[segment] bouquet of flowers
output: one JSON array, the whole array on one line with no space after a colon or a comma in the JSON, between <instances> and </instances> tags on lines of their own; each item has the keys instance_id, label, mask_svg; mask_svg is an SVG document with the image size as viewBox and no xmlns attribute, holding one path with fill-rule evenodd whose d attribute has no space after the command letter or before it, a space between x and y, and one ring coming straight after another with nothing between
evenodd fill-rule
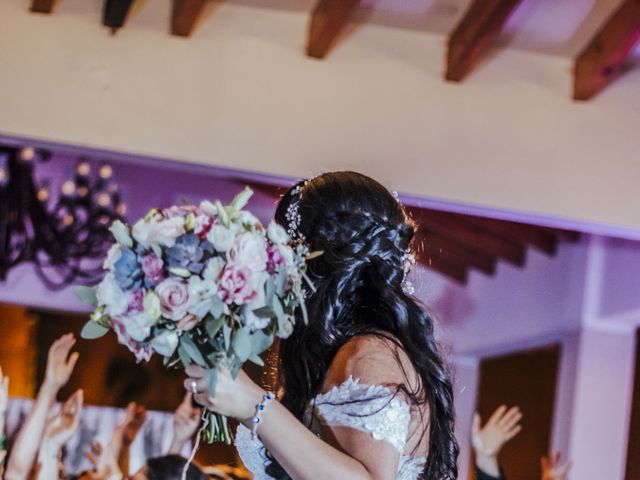
<instances>
[{"instance_id":1,"label":"bouquet of flowers","mask_svg":"<svg viewBox=\"0 0 640 480\"><path fill-rule=\"evenodd\" d=\"M113 329L119 342L129 348L138 361L148 361L154 352L162 356L166 366L197 364L209 369L209 390L215 391L216 366L225 365L235 377L246 360L263 365L259 355L271 346L275 337L285 338L293 331L296 308L301 308L306 322L304 302L305 261L309 253L303 245L293 245L285 230L274 221L265 229L258 219L244 208L253 192L247 187L226 207L219 201L152 210L131 227L117 220L110 228L116 241L110 249L104 263L105 277L96 287L76 287L76 294L96 308L81 334L85 338L98 338ZM208 441L231 441L226 417L205 411L203 437Z\"/></svg>"}]
</instances>

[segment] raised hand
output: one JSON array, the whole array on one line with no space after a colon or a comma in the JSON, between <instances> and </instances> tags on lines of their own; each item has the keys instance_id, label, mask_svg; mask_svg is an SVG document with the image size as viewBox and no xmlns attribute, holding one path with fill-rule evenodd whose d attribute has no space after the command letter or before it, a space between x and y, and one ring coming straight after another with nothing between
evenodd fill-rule
<instances>
[{"instance_id":1,"label":"raised hand","mask_svg":"<svg viewBox=\"0 0 640 480\"><path fill-rule=\"evenodd\" d=\"M192 399L193 397L191 392L187 392L184 397L183 400L176 410L173 417L174 435L168 454L179 454L186 443L195 433L200 423L201 413L201 409L197 408L192 405Z\"/></svg>"},{"instance_id":2,"label":"raised hand","mask_svg":"<svg viewBox=\"0 0 640 480\"><path fill-rule=\"evenodd\" d=\"M3 375L2 369L0 367L0 414L4 414L8 407L8 403L9 397L8 393L9 385L9 377ZM2 433L0 431L0 436Z\"/></svg>"},{"instance_id":3,"label":"raised hand","mask_svg":"<svg viewBox=\"0 0 640 480\"><path fill-rule=\"evenodd\" d=\"M43 442L51 446L51 451L57 451L70 440L77 430L83 405L83 390L78 390L64 403L57 415L54 416L45 429L43 438Z\"/></svg>"},{"instance_id":4,"label":"raised hand","mask_svg":"<svg viewBox=\"0 0 640 480\"><path fill-rule=\"evenodd\" d=\"M542 480L565 480L572 465L570 461L568 461L563 464L560 463L561 455L561 451L554 451L550 449L547 456L543 456L541 459Z\"/></svg>"},{"instance_id":5,"label":"raised hand","mask_svg":"<svg viewBox=\"0 0 640 480\"><path fill-rule=\"evenodd\" d=\"M51 346L49 350L44 385L57 393L69 380L79 356L77 351L69 355L70 350L75 345L76 340L73 334L69 333L56 340Z\"/></svg>"},{"instance_id":6,"label":"raised hand","mask_svg":"<svg viewBox=\"0 0 640 480\"><path fill-rule=\"evenodd\" d=\"M506 406L502 405L495 410L486 424L482 428L480 415L477 412L474 416L472 427L472 445L476 455L476 466L488 474L497 477L500 473L497 456L503 446L520 432L522 428L519 423L522 417L522 415L518 407L513 407L508 410Z\"/></svg>"},{"instance_id":7,"label":"raised hand","mask_svg":"<svg viewBox=\"0 0 640 480\"><path fill-rule=\"evenodd\" d=\"M129 449L143 425L146 419L146 408L134 402L128 404L125 413L125 417L121 423L114 429L109 447L111 448L120 471L126 474L129 470Z\"/></svg>"},{"instance_id":8,"label":"raised hand","mask_svg":"<svg viewBox=\"0 0 640 480\"><path fill-rule=\"evenodd\" d=\"M130 447L144 423L146 419L146 408L142 405L140 405L135 402L130 402L125 411L125 417L123 420L114 430L112 441L116 444L120 444L124 448Z\"/></svg>"},{"instance_id":9,"label":"raised hand","mask_svg":"<svg viewBox=\"0 0 640 480\"><path fill-rule=\"evenodd\" d=\"M85 457L88 459L92 466L92 470L87 476L88 478L98 480L104 480L116 478L122 478L122 473L118 465L115 452L110 444L105 447L95 440L91 445L90 451L85 453Z\"/></svg>"}]
</instances>

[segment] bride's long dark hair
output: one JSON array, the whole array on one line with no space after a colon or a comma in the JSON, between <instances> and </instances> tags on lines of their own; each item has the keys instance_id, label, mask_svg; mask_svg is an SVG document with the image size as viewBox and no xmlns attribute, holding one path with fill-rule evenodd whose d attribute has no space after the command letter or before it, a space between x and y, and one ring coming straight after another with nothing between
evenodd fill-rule
<instances>
[{"instance_id":1,"label":"bride's long dark hair","mask_svg":"<svg viewBox=\"0 0 640 480\"><path fill-rule=\"evenodd\" d=\"M429 451L423 478L430 480L456 480L458 447L454 434L454 414L452 385L448 370L435 341L433 321L415 299L403 291L404 256L414 236L415 227L393 195L383 186L369 177L352 172L334 172L321 175L303 185L300 194L293 188L286 193L277 207L276 220L287 229L290 225L286 213L293 202L297 202L300 219L298 230L305 238L312 251L323 250L324 254L309 261L308 271L317 291L310 292L306 302L310 320L308 326L298 321L292 335L279 343L279 382L284 391L282 402L296 417L302 420L306 404L320 391L327 371L338 349L355 336L368 334L381 335L394 342L405 351L421 381L419 388L411 390L406 383L400 386L415 407L428 407L428 420L423 433L429 437ZM277 480L290 478L273 458L266 472Z\"/></svg>"}]
</instances>

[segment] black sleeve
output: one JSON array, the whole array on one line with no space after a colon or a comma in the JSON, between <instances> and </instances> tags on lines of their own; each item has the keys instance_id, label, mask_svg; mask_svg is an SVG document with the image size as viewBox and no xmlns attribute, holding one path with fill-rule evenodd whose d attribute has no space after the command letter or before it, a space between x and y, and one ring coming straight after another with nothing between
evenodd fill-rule
<instances>
[{"instance_id":1,"label":"black sleeve","mask_svg":"<svg viewBox=\"0 0 640 480\"><path fill-rule=\"evenodd\" d=\"M479 480L506 480L506 478L502 469L501 467L500 469L500 475L499 477L495 477L486 473L480 469L476 467L476 479Z\"/></svg>"}]
</instances>

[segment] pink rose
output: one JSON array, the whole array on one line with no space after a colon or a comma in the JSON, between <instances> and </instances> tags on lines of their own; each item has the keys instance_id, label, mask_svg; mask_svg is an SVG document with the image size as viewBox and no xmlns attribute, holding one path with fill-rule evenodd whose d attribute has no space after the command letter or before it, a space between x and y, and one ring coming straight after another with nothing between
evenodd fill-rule
<instances>
[{"instance_id":1,"label":"pink rose","mask_svg":"<svg viewBox=\"0 0 640 480\"><path fill-rule=\"evenodd\" d=\"M163 280L164 276L163 267L164 266L162 258L158 257L154 252L152 252L143 257L141 266L146 278L147 279L154 284L156 284Z\"/></svg>"},{"instance_id":2,"label":"pink rose","mask_svg":"<svg viewBox=\"0 0 640 480\"><path fill-rule=\"evenodd\" d=\"M140 343L132 339L128 334L123 324L117 320L113 319L109 319L109 324L115 332L119 343L127 347L135 356L137 362L145 361L149 361L154 351L148 346L144 346Z\"/></svg>"},{"instance_id":3,"label":"pink rose","mask_svg":"<svg viewBox=\"0 0 640 480\"><path fill-rule=\"evenodd\" d=\"M130 297L128 305L127 314L138 313L144 311L143 302L145 292L142 288L133 292Z\"/></svg>"},{"instance_id":4,"label":"pink rose","mask_svg":"<svg viewBox=\"0 0 640 480\"><path fill-rule=\"evenodd\" d=\"M160 301L160 308L163 316L174 321L179 321L184 317L190 305L190 297L188 291L188 284L183 280L178 278L172 277L163 281L155 287L155 292Z\"/></svg>"},{"instance_id":5,"label":"pink rose","mask_svg":"<svg viewBox=\"0 0 640 480\"><path fill-rule=\"evenodd\" d=\"M268 255L267 266L267 271L269 274L273 274L278 271L283 267L286 266L286 260L282 254L279 247L276 245L270 245L267 251Z\"/></svg>"},{"instance_id":6,"label":"pink rose","mask_svg":"<svg viewBox=\"0 0 640 480\"><path fill-rule=\"evenodd\" d=\"M222 300L228 304L234 303L238 305L242 305L251 299L255 295L254 282L251 271L247 268L229 264L224 269L218 284L218 291Z\"/></svg>"}]
</instances>

